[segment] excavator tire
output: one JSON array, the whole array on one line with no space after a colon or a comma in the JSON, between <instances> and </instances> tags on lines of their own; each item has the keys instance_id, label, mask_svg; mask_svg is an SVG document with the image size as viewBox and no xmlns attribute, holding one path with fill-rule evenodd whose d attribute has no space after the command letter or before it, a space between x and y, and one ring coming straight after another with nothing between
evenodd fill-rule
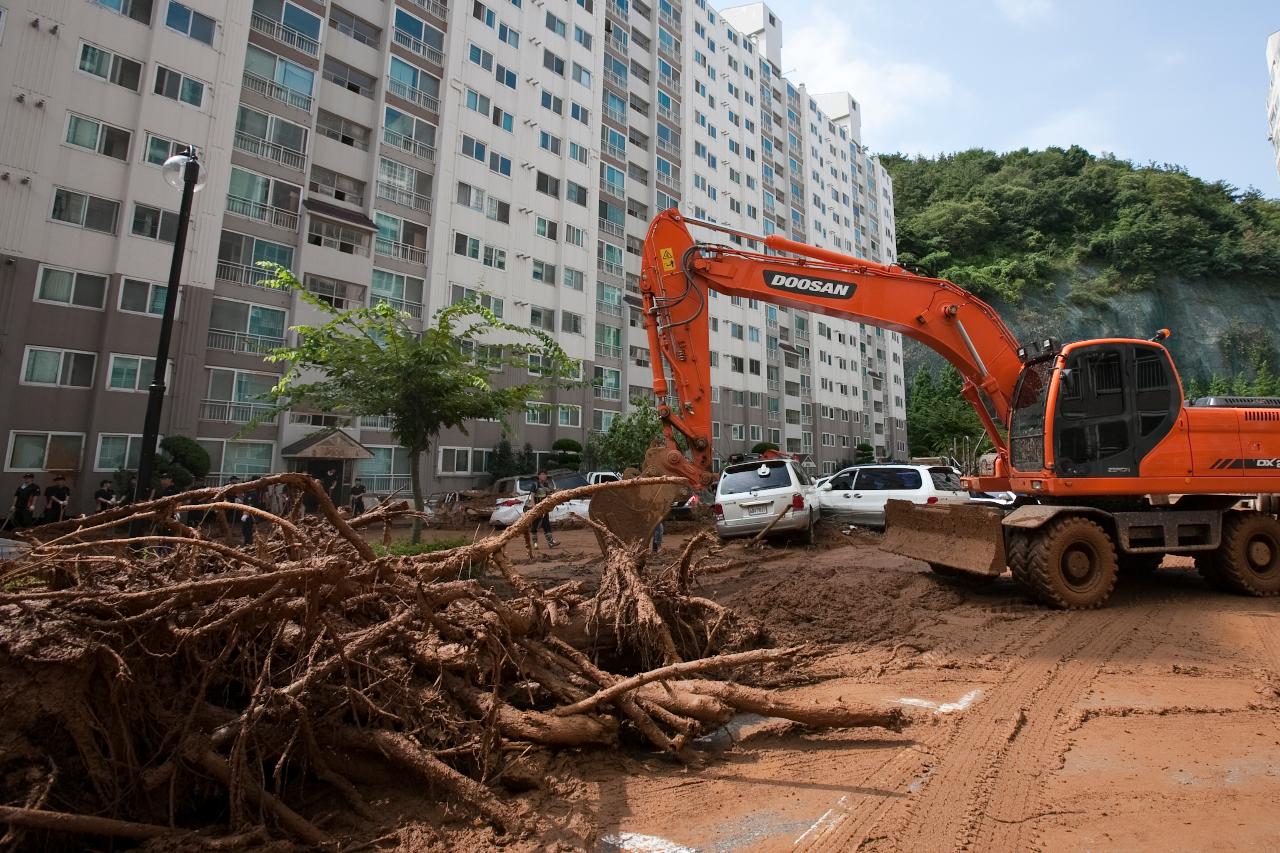
<instances>
[{"instance_id":1,"label":"excavator tire","mask_svg":"<svg viewBox=\"0 0 1280 853\"><path fill-rule=\"evenodd\" d=\"M1163 561L1165 555L1161 553L1142 553L1140 554L1120 554L1119 559L1119 570L1122 575L1132 577L1149 576L1157 570Z\"/></svg>"},{"instance_id":2,"label":"excavator tire","mask_svg":"<svg viewBox=\"0 0 1280 853\"><path fill-rule=\"evenodd\" d=\"M1027 576L1027 564L1031 541L1031 533L1017 529L1007 529L1005 535L1006 561L1014 580L1024 587L1030 588L1030 582Z\"/></svg>"},{"instance_id":3,"label":"excavator tire","mask_svg":"<svg viewBox=\"0 0 1280 853\"><path fill-rule=\"evenodd\" d=\"M1105 530L1092 520L1079 516L1057 517L1032 534L1026 562L1025 575L1036 598L1046 605L1054 608L1076 610L1097 608L1109 597L1115 586L1118 570L1114 544Z\"/></svg>"},{"instance_id":4,"label":"excavator tire","mask_svg":"<svg viewBox=\"0 0 1280 853\"><path fill-rule=\"evenodd\" d=\"M1280 522L1275 517L1256 512L1229 513L1224 519L1221 544L1218 549L1197 559L1197 567L1210 584L1220 589L1258 597L1268 597L1280 594Z\"/></svg>"}]
</instances>

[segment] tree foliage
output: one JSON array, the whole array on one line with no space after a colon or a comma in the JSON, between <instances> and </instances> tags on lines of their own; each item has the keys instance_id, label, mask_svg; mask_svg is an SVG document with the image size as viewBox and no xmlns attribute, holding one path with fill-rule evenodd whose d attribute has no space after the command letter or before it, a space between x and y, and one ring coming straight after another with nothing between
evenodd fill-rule
<instances>
[{"instance_id":1,"label":"tree foliage","mask_svg":"<svg viewBox=\"0 0 1280 853\"><path fill-rule=\"evenodd\" d=\"M190 487L194 482L207 476L211 466L211 460L207 451L197 442L189 437L178 435L172 435L164 438L160 443L153 470L153 487L158 485L160 477L167 476L172 478L176 486L183 489Z\"/></svg>"},{"instance_id":2,"label":"tree foliage","mask_svg":"<svg viewBox=\"0 0 1280 853\"><path fill-rule=\"evenodd\" d=\"M607 432L593 433L589 440L589 459L593 467L618 471L623 471L629 467L639 468L650 445L661 435L661 421L651 400L642 398L633 401L632 410L625 416L615 418Z\"/></svg>"},{"instance_id":3,"label":"tree foliage","mask_svg":"<svg viewBox=\"0 0 1280 853\"><path fill-rule=\"evenodd\" d=\"M918 368L908 387L907 402L907 427L911 456L954 456L956 447L967 439L971 444L978 443L985 432L977 414L961 394L963 380L956 368L947 364L936 378L925 365Z\"/></svg>"},{"instance_id":4,"label":"tree foliage","mask_svg":"<svg viewBox=\"0 0 1280 853\"><path fill-rule=\"evenodd\" d=\"M478 302L465 301L439 309L420 334L408 325L406 316L387 304L340 310L310 294L289 271L277 265L262 264L275 272L273 286L292 290L327 318L321 325L293 327L297 343L273 351L267 359L286 365L286 372L272 392L277 412L303 404L359 416L389 416L396 439L408 451L414 502L420 512L424 506L419 462L443 429L456 429L465 434L471 420L505 420L510 412L526 409L526 401L539 399L547 387L568 385L578 366L546 332L506 322ZM495 367L516 366L526 369L531 357L540 359L542 367L538 381L502 386L493 385ZM418 541L419 523L415 518L414 541Z\"/></svg>"},{"instance_id":5,"label":"tree foliage","mask_svg":"<svg viewBox=\"0 0 1280 853\"><path fill-rule=\"evenodd\" d=\"M859 444L855 447L855 454L853 464L870 464L876 462L875 449L873 445L864 442Z\"/></svg>"},{"instance_id":6,"label":"tree foliage","mask_svg":"<svg viewBox=\"0 0 1280 853\"><path fill-rule=\"evenodd\" d=\"M1055 275L1095 271L1077 280L1072 294L1084 301L1103 299L1111 293L1148 288L1160 275L1203 276L1210 274L1264 278L1280 275L1280 202L1263 198L1256 190L1242 192L1223 182L1211 183L1192 177L1179 167L1153 164L1141 166L1074 146L1034 151L1024 149L1003 154L977 149L931 158L891 155L880 158L893 177L899 262L977 292L1016 301L1027 288L1045 286Z\"/></svg>"}]
</instances>

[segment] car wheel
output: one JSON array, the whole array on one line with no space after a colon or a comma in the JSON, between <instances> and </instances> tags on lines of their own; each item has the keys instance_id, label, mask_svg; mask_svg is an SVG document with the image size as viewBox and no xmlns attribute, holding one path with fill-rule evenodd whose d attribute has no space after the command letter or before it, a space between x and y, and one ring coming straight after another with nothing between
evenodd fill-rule
<instances>
[{"instance_id":1,"label":"car wheel","mask_svg":"<svg viewBox=\"0 0 1280 853\"><path fill-rule=\"evenodd\" d=\"M809 514L809 519L805 536L805 545L812 547L816 545L816 522L815 513L811 510Z\"/></svg>"}]
</instances>

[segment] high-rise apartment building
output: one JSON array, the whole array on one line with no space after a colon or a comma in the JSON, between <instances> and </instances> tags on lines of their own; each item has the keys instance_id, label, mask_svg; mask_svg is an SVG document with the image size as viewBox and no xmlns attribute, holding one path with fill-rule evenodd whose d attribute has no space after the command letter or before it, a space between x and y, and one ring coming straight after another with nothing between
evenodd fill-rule
<instances>
[{"instance_id":1,"label":"high-rise apartment building","mask_svg":"<svg viewBox=\"0 0 1280 853\"><path fill-rule=\"evenodd\" d=\"M1270 35L1267 42L1266 56L1269 82L1267 106L1269 137L1275 151L1277 169L1280 173L1280 30Z\"/></svg>"},{"instance_id":2,"label":"high-rise apartment building","mask_svg":"<svg viewBox=\"0 0 1280 853\"><path fill-rule=\"evenodd\" d=\"M781 24L763 3L718 12L704 3L628 0L254 0L251 10L210 0L48 0L37 13L0 0L0 77L9 82L0 128L0 487L11 490L23 472L69 472L80 499L120 467L135 465L179 197L161 178L159 164L187 143L198 147L209 175L196 200L161 433L193 436L211 452L215 479L332 464L305 447L318 430L340 428L371 455L349 463L377 493L404 486L409 464L381 418L349 420L331 413L294 411L263 423L263 396L280 371L261 357L319 314L296 296L265 287L258 260L274 260L294 270L310 292L338 306L388 302L421 323L451 301L478 296L508 320L548 329L582 365L588 383L535 402L512 422L512 441L546 455L558 437L585 441L649 391L648 347L638 310L639 251L650 217L669 206L759 235L775 233L882 261L895 259L891 181L861 141L859 104L848 94L815 94L781 76ZM901 341L896 333L720 296L711 302L716 393L715 448L720 459L765 440L811 456L814 474L830 472L865 440L883 457L904 456L906 447ZM484 422L441 439L424 471L431 491L455 490L480 482L502 427Z\"/></svg>"}]
</instances>

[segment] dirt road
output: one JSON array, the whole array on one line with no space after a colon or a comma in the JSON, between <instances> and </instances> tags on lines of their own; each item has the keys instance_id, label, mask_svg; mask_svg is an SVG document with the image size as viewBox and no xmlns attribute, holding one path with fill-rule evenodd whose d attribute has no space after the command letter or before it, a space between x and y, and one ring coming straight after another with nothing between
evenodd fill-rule
<instances>
[{"instance_id":1,"label":"dirt road","mask_svg":"<svg viewBox=\"0 0 1280 853\"><path fill-rule=\"evenodd\" d=\"M932 577L923 568L862 542L823 551L776 551L706 579L707 595L764 618L778 641L821 643L822 654L781 679L777 688L813 699L841 696L916 708L918 720L900 735L880 731L815 733L778 721L745 718L701 744L716 757L705 768L686 769L647 752L594 754L582 758L576 799L600 826L605 849L656 850L944 851L949 850L1254 850L1280 847L1280 645L1280 601L1240 598L1208 591L1189 565L1165 567L1150 578L1124 579L1107 608L1085 613L1050 612L1028 603L1008 579L980 588ZM566 551L580 545L567 536Z\"/></svg>"}]
</instances>

